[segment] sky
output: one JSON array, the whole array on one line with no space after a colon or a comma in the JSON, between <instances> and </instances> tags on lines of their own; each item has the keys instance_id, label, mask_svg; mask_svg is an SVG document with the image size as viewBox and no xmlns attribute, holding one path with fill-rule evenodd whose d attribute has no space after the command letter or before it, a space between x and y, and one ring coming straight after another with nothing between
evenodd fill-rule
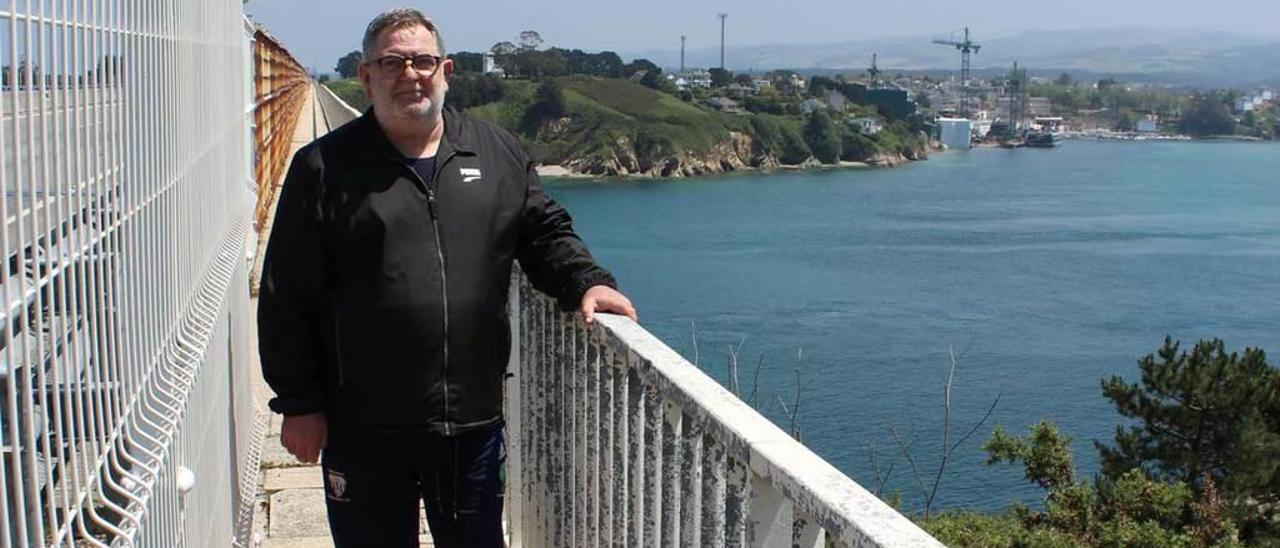
<instances>
[{"instance_id":1,"label":"sky","mask_svg":"<svg viewBox=\"0 0 1280 548\"><path fill-rule=\"evenodd\" d=\"M633 53L660 49L679 50L681 35L687 35L689 50L719 46L719 13L727 12L726 41L731 45L825 43L902 36L946 36L960 33L967 24L979 39L1009 36L1032 30L1098 29L1133 26L1161 29L1221 31L1280 40L1280 0L965 0L881 0L875 3L861 0L719 0L650 0L642 2L620 2L609 0L550 0L534 1L458 0L437 3L373 0L248 0L244 10L282 41L304 64L321 72L330 72L339 56L358 48L365 25L381 10L406 5L422 10L440 26L447 48L451 51L482 51L501 41L516 42L520 31L536 30L548 46Z\"/></svg>"}]
</instances>

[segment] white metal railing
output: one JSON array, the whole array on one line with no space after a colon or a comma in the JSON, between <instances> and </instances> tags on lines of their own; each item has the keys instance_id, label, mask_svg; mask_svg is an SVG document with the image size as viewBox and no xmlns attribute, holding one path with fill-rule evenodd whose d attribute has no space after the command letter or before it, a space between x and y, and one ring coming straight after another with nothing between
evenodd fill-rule
<instances>
[{"instance_id":1,"label":"white metal railing","mask_svg":"<svg viewBox=\"0 0 1280 548\"><path fill-rule=\"evenodd\" d=\"M920 528L798 442L635 323L620 316L600 315L595 326L586 326L576 314L560 311L555 302L518 278L511 291L513 353L507 392L508 442L508 510L512 547L567 546L826 546L943 546Z\"/></svg>"},{"instance_id":2,"label":"white metal railing","mask_svg":"<svg viewBox=\"0 0 1280 548\"><path fill-rule=\"evenodd\" d=\"M0 244L7 260L0 270L0 517L0 546L226 546L246 540L243 500L254 431L246 274L241 253L251 208L249 38L239 0L174 1L170 0L12 0L0 3L0 70L4 74L0 123Z\"/></svg>"}]
</instances>

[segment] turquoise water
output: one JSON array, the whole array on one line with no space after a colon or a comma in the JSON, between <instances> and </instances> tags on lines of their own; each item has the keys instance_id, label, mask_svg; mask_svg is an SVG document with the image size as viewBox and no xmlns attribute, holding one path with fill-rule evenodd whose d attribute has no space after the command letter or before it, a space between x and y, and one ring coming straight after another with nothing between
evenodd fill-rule
<instances>
[{"instance_id":1,"label":"turquoise water","mask_svg":"<svg viewBox=\"0 0 1280 548\"><path fill-rule=\"evenodd\" d=\"M1157 349L1167 334L1189 345L1199 338L1221 337L1232 350L1257 345L1280 357L1280 147L1274 144L1071 142L1052 150L978 150L937 154L928 161L894 169L738 175L682 181L553 181L551 193L572 211L580 232L638 305L642 324L691 360L695 322L701 368L722 382L727 375L727 348L741 342L743 392L750 392L755 365L763 354L757 400L762 413L785 424L780 398L792 406L798 349L803 393L798 420L804 443L869 489L876 485L869 456L878 448L882 470L892 469L885 492L901 491L907 510L917 510L922 497L888 429L914 441L912 453L928 480L937 470L949 344L961 355L953 390L953 442L1001 395L990 422L956 451L939 490L937 505L992 510L1040 498L1015 467L987 467L979 447L996 423L1020 432L1039 418L1051 418L1074 437L1079 473L1094 474L1098 461L1091 440L1108 438L1120 418L1101 396L1099 380L1114 373L1136 380L1138 358Z\"/></svg>"}]
</instances>

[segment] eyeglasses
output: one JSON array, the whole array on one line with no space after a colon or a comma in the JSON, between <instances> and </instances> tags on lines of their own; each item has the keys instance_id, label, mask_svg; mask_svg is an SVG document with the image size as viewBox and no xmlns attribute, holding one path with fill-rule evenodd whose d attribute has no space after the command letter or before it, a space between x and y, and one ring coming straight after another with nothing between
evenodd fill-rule
<instances>
[{"instance_id":1,"label":"eyeglasses","mask_svg":"<svg viewBox=\"0 0 1280 548\"><path fill-rule=\"evenodd\" d=\"M429 54L420 54L409 57L394 54L390 54L379 58L370 63L375 66L386 75L396 75L403 71L406 65L411 65L416 72L429 76L433 74L438 67L443 57Z\"/></svg>"}]
</instances>

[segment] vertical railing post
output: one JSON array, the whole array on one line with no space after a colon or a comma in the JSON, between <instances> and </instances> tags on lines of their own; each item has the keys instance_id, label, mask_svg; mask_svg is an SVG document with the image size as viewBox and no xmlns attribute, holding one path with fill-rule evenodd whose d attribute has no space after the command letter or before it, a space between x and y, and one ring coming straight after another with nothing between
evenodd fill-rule
<instances>
[{"instance_id":1,"label":"vertical railing post","mask_svg":"<svg viewBox=\"0 0 1280 548\"><path fill-rule=\"evenodd\" d=\"M639 546L644 545L645 487L644 467L646 462L645 443L646 408L644 387L636 372L638 358L632 353L628 351L626 368L628 383L627 427L629 456L627 460L628 488L628 513L626 517L628 545Z\"/></svg>"},{"instance_id":2,"label":"vertical railing post","mask_svg":"<svg viewBox=\"0 0 1280 548\"><path fill-rule=\"evenodd\" d=\"M585 468L586 476L584 485L585 505L586 510L583 545L590 546L598 546L600 537L600 500L601 440L600 395L601 370L600 359L601 348L596 337L589 330L586 354L584 396L587 400L585 412Z\"/></svg>"},{"instance_id":3,"label":"vertical railing post","mask_svg":"<svg viewBox=\"0 0 1280 548\"><path fill-rule=\"evenodd\" d=\"M747 545L754 548L763 548L779 546L788 546L792 543L794 518L793 504L774 488L768 480L753 476L750 481L751 496L750 503L750 516L747 526Z\"/></svg>"},{"instance_id":4,"label":"vertical railing post","mask_svg":"<svg viewBox=\"0 0 1280 548\"><path fill-rule=\"evenodd\" d=\"M826 539L825 533L819 525L811 518L802 514L796 513L793 529L792 546L796 548L824 548Z\"/></svg>"},{"instance_id":5,"label":"vertical railing post","mask_svg":"<svg viewBox=\"0 0 1280 548\"><path fill-rule=\"evenodd\" d=\"M521 367L523 350L521 313L522 309L520 275L517 271L513 276L509 292L507 313L510 324L511 348L508 359L506 380L504 384L505 398L504 412L506 444L508 448L505 473L506 480L505 509L508 541L511 548L523 548L523 517L525 487L523 465L524 452L523 447L524 437L523 433L524 375Z\"/></svg>"},{"instance_id":6,"label":"vertical railing post","mask_svg":"<svg viewBox=\"0 0 1280 548\"><path fill-rule=\"evenodd\" d=\"M726 530L725 547L741 548L747 546L746 538L751 509L751 487L749 467L743 462L731 457L727 461L725 514Z\"/></svg>"},{"instance_id":7,"label":"vertical railing post","mask_svg":"<svg viewBox=\"0 0 1280 548\"><path fill-rule=\"evenodd\" d=\"M703 443L703 426L699 420L690 420L687 414L684 420L686 426L680 440L683 450L683 462L681 490L684 498L680 511L681 529L681 546L702 546L702 521L703 469L702 463Z\"/></svg>"},{"instance_id":8,"label":"vertical railing post","mask_svg":"<svg viewBox=\"0 0 1280 548\"><path fill-rule=\"evenodd\" d=\"M647 385L643 388L644 394L644 433L645 447L642 478L644 482L642 508L643 508L642 539L648 548L659 548L663 546L661 513L666 495L663 488L664 468L663 464L665 415L662 403L656 389Z\"/></svg>"},{"instance_id":9,"label":"vertical railing post","mask_svg":"<svg viewBox=\"0 0 1280 548\"><path fill-rule=\"evenodd\" d=\"M615 522L613 492L616 485L616 478L614 474L614 449L615 428L614 413L615 409L613 388L616 370L614 366L614 348L595 337L596 344L601 346L599 370L600 378L598 387L599 417L598 427L600 431L598 500L599 504L599 544L604 545L612 542Z\"/></svg>"},{"instance_id":10,"label":"vertical railing post","mask_svg":"<svg viewBox=\"0 0 1280 548\"><path fill-rule=\"evenodd\" d=\"M574 531L573 542L574 546L586 546L589 527L589 510L590 498L588 494L591 490L588 454L589 430L594 427L588 420L588 408L594 400L588 390L589 346L588 331L580 324L575 324L575 341L574 374L571 381L575 392L574 410L575 430L574 434L575 442L573 458L575 463L574 482L574 508L573 525Z\"/></svg>"},{"instance_id":11,"label":"vertical railing post","mask_svg":"<svg viewBox=\"0 0 1280 548\"><path fill-rule=\"evenodd\" d=\"M725 546L726 540L727 459L726 450L724 446L708 435L703 442L703 458L701 464L703 470L702 485L702 530L701 544L713 546Z\"/></svg>"},{"instance_id":12,"label":"vertical railing post","mask_svg":"<svg viewBox=\"0 0 1280 548\"><path fill-rule=\"evenodd\" d=\"M682 442L684 421L682 412L679 407L666 400L663 404L662 445L662 472L661 541L660 546L673 546L682 545L681 538L682 482L681 471L684 465L684 446Z\"/></svg>"}]
</instances>

